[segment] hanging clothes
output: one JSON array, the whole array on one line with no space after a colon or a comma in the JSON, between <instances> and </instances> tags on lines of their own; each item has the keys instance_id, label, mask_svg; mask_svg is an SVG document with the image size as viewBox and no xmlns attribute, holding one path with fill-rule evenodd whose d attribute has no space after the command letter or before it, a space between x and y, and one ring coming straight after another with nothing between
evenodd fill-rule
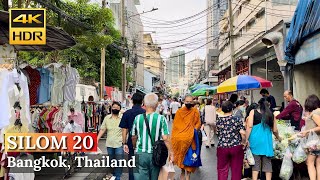
<instances>
[{"instance_id":1,"label":"hanging clothes","mask_svg":"<svg viewBox=\"0 0 320 180\"><path fill-rule=\"evenodd\" d=\"M0 129L4 128L4 127L9 125L10 114L10 110L8 94L9 80L9 71L5 69L0 69L0 104L1 108L0 119Z\"/></svg>"},{"instance_id":2,"label":"hanging clothes","mask_svg":"<svg viewBox=\"0 0 320 180\"><path fill-rule=\"evenodd\" d=\"M40 73L38 70L34 69L30 66L28 66L23 69L27 72L30 79L29 89L30 101L30 105L34 105L37 104L38 100L37 101L38 94L38 90L41 82L41 78Z\"/></svg>"},{"instance_id":3,"label":"hanging clothes","mask_svg":"<svg viewBox=\"0 0 320 180\"><path fill-rule=\"evenodd\" d=\"M61 110L59 111L55 114L55 116L53 122L52 129L57 132L62 132L64 128L67 124L67 122L64 122L63 119L63 111Z\"/></svg>"},{"instance_id":4,"label":"hanging clothes","mask_svg":"<svg viewBox=\"0 0 320 180\"><path fill-rule=\"evenodd\" d=\"M64 88L64 100L67 101L71 102L75 101L76 95L76 86L79 82L80 78L78 71L76 69L69 66L67 66L66 69L66 80Z\"/></svg>"},{"instance_id":5,"label":"hanging clothes","mask_svg":"<svg viewBox=\"0 0 320 180\"><path fill-rule=\"evenodd\" d=\"M43 68L39 68L37 69L39 72L41 77L41 81L40 86L38 93L38 104L41 104L47 102L51 99L51 90L53 83L53 76L49 69Z\"/></svg>"},{"instance_id":6,"label":"hanging clothes","mask_svg":"<svg viewBox=\"0 0 320 180\"><path fill-rule=\"evenodd\" d=\"M57 68L59 67L54 67L53 72L54 76L54 80L52 88L51 100L51 104L54 105L59 105L63 103L64 97L63 88L65 84L66 77L65 73L65 69L63 67Z\"/></svg>"},{"instance_id":7,"label":"hanging clothes","mask_svg":"<svg viewBox=\"0 0 320 180\"><path fill-rule=\"evenodd\" d=\"M84 121L83 114L80 112L69 112L68 115L68 119L69 121L74 120L74 122L80 125L83 130L84 126Z\"/></svg>"},{"instance_id":8,"label":"hanging clothes","mask_svg":"<svg viewBox=\"0 0 320 180\"><path fill-rule=\"evenodd\" d=\"M30 105L29 92L27 80L26 76L21 72L19 73L16 68L13 71L9 72L9 80L7 97L9 101L10 124L14 124L15 120L15 111L14 106L16 102L20 102L19 103L22 109L21 110L21 120L22 124L24 124L28 126L31 122Z\"/></svg>"}]
</instances>

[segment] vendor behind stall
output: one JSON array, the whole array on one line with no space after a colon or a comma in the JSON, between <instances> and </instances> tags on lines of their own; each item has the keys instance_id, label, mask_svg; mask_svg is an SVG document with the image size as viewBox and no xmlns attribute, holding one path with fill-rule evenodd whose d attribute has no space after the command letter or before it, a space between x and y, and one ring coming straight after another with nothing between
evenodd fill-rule
<instances>
[{"instance_id":1,"label":"vendor behind stall","mask_svg":"<svg viewBox=\"0 0 320 180\"><path fill-rule=\"evenodd\" d=\"M289 103L287 107L279 114L276 117L276 119L286 120L290 120L291 125L294 126L295 126L295 130L301 130L300 123L302 117L303 109L301 105L298 101L294 99L293 94L291 90L288 90L284 92L284 99Z\"/></svg>"}]
</instances>

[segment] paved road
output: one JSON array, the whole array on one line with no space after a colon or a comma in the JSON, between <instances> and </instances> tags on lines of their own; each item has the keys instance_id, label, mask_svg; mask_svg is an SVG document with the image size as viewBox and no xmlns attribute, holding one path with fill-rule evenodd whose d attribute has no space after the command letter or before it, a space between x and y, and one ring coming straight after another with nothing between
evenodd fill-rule
<instances>
[{"instance_id":1,"label":"paved road","mask_svg":"<svg viewBox=\"0 0 320 180\"><path fill-rule=\"evenodd\" d=\"M215 180L217 179L216 168L217 161L216 154L216 147L214 147L206 148L205 145L202 145L201 153L201 157L202 163L203 166L198 169L197 169L195 173L191 175L191 179L204 180ZM176 172L175 175L175 179L179 179L181 172L181 171L179 168L175 167ZM172 121L168 122L168 124L171 131L172 125Z\"/></svg>"},{"instance_id":2,"label":"paved road","mask_svg":"<svg viewBox=\"0 0 320 180\"><path fill-rule=\"evenodd\" d=\"M195 173L191 175L191 179L204 180L215 180L217 179L216 170L216 161L217 163L216 156L216 148L214 147L207 148L203 145L201 153L201 157L203 166L198 169ZM71 177L67 179L71 180L83 180L91 173L79 173L81 172L75 174ZM56 180L61 179L61 175L57 175L55 176L50 175L49 177L47 176L38 177L35 179L40 180ZM106 151L105 145L105 141L104 139L99 141L99 147L102 151ZM181 170L176 167L175 168L176 172L175 179L179 179L180 174ZM124 172L121 179L126 180L128 179L128 174ZM169 129L171 130L172 125L172 121L168 123L169 125Z\"/></svg>"}]
</instances>

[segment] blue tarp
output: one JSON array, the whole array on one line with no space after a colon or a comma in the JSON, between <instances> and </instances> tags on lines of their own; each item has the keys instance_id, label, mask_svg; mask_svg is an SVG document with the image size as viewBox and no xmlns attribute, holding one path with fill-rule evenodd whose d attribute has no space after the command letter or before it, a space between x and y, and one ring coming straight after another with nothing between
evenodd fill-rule
<instances>
[{"instance_id":1,"label":"blue tarp","mask_svg":"<svg viewBox=\"0 0 320 180\"><path fill-rule=\"evenodd\" d=\"M295 11L286 40L285 45L285 60L286 60L291 64L295 64L295 55L304 41L314 34L320 31L320 0L300 0Z\"/></svg>"}]
</instances>

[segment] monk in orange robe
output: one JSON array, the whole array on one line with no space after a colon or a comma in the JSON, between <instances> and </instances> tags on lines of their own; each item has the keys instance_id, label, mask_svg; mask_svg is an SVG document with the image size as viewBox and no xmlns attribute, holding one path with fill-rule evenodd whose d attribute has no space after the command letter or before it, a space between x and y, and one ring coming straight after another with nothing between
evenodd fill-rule
<instances>
[{"instance_id":1,"label":"monk in orange robe","mask_svg":"<svg viewBox=\"0 0 320 180\"><path fill-rule=\"evenodd\" d=\"M176 114L175 118L173 122L172 135L171 140L173 152L175 158L174 163L182 170L180 178L183 180L185 177L185 173L187 173L186 180L190 180L190 174L196 171L196 167L189 167L184 165L183 162L186 154L191 144L193 149L197 148L196 147L194 136L194 129L199 130L201 125L200 118L200 114L197 109L193 107L193 96L186 96L185 101L185 106L179 109Z\"/></svg>"}]
</instances>

